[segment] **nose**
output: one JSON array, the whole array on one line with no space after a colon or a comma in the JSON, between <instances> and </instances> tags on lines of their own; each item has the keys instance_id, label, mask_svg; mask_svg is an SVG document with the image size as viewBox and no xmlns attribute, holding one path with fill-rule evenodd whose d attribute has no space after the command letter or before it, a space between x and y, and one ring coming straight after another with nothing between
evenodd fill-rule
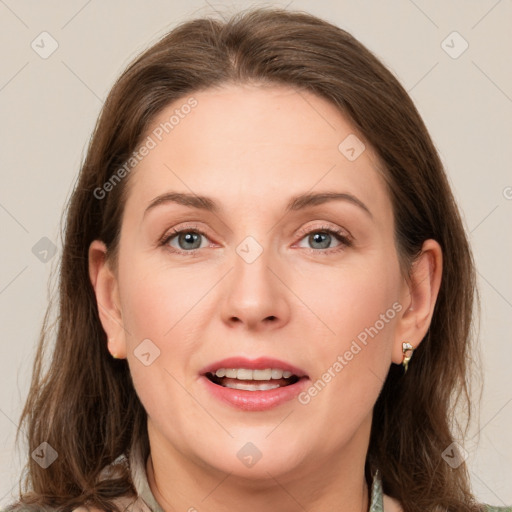
<instances>
[{"instance_id":1,"label":"nose","mask_svg":"<svg viewBox=\"0 0 512 512\"><path fill-rule=\"evenodd\" d=\"M235 252L232 271L228 274L223 293L223 298L221 304L223 321L230 327L246 328L255 331L268 330L282 327L289 321L290 313L290 305L289 300L291 293L285 284L286 280L285 272L281 267L276 259L270 257L270 251L264 251L253 261L247 259Z\"/></svg>"}]
</instances>

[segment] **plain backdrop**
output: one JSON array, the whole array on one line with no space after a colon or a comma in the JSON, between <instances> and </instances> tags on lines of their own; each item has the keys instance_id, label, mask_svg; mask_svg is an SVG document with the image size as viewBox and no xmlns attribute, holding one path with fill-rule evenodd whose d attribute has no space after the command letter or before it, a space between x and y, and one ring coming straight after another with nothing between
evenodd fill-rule
<instances>
[{"instance_id":1,"label":"plain backdrop","mask_svg":"<svg viewBox=\"0 0 512 512\"><path fill-rule=\"evenodd\" d=\"M481 326L479 340L485 378L479 420L464 443L475 494L482 501L497 505L512 504L512 389L510 376L512 355L512 228L512 72L510 62L512 46L512 1L503 0L428 1L424 0L360 1L355 0L262 2L165 1L77 0L64 2L0 0L0 142L0 221L2 246L0 273L1 352L0 423L0 506L10 503L26 454L14 446L15 431L29 384L36 343L47 302L47 285L51 269L57 267L61 249L59 232L62 209L75 181L85 148L103 102L114 81L131 59L182 20L219 11L224 17L241 8L259 5L278 5L315 14L349 31L381 58L409 92L422 115L440 153L464 217L477 264L482 304Z\"/></svg>"}]
</instances>

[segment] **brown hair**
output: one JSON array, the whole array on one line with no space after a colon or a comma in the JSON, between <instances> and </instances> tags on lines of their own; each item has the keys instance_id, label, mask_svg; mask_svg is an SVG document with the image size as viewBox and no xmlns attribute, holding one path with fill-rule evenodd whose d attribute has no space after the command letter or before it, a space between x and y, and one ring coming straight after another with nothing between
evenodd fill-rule
<instances>
[{"instance_id":1,"label":"brown hair","mask_svg":"<svg viewBox=\"0 0 512 512\"><path fill-rule=\"evenodd\" d=\"M409 266L427 239L436 239L442 247L444 262L442 282L430 329L415 354L405 378L401 366L392 365L376 405L366 465L366 478L380 468L385 493L399 500L406 512L440 509L463 511L479 510L471 494L467 469L464 463L454 470L440 456L454 440L454 405L463 401L469 427L469 355L475 282L473 261L465 232L441 162L423 121L405 90L373 54L343 29L305 13L267 7L238 13L225 23L214 18L196 19L180 25L131 63L112 88L100 115L67 210L67 219L60 272L58 330L49 370L42 372L45 345L50 341L47 312L34 365L32 383L20 424L25 422L29 453L46 441L59 453L58 459L45 470L28 457L26 485L31 490L20 496L20 503L54 507L65 511L84 504L107 510L118 510L113 500L120 495L136 494L127 469L119 478L96 482L101 469L140 442L144 456L149 454L145 411L134 389L126 360L112 360L108 350L88 272L88 247L95 238L104 241L114 262L129 177L121 181L102 199L95 194L127 160L140 143L155 115L170 103L198 91L228 83L280 84L315 93L337 106L378 153L393 204L397 244L403 265Z\"/></svg>"}]
</instances>

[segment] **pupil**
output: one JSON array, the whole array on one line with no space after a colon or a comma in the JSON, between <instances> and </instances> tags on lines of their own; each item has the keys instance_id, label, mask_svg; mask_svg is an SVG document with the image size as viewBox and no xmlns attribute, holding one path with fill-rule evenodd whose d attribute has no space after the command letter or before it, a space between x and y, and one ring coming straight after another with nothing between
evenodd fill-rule
<instances>
[{"instance_id":1,"label":"pupil","mask_svg":"<svg viewBox=\"0 0 512 512\"><path fill-rule=\"evenodd\" d=\"M325 233L317 233L313 235L312 236L313 242L323 244L324 245L320 248L327 248L329 245L329 237L331 236ZM318 239L322 238L323 236L323 241ZM327 243L324 242L327 240Z\"/></svg>"},{"instance_id":2,"label":"pupil","mask_svg":"<svg viewBox=\"0 0 512 512\"><path fill-rule=\"evenodd\" d=\"M199 236L197 233L193 233L189 232L182 235L185 240L186 243L189 244L194 242L195 241L199 240ZM199 246L197 247L192 247L194 248L198 248Z\"/></svg>"}]
</instances>

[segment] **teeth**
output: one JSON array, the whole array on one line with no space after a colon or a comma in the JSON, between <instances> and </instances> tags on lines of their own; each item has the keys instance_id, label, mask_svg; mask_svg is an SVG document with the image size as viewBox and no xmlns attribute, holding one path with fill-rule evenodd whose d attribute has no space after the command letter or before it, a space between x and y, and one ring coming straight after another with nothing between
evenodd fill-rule
<instances>
[{"instance_id":1,"label":"teeth","mask_svg":"<svg viewBox=\"0 0 512 512\"><path fill-rule=\"evenodd\" d=\"M251 384L245 383L229 382L224 384L224 387L241 390L256 391L263 391L275 389L280 387L279 384L263 383Z\"/></svg>"},{"instance_id":2,"label":"teeth","mask_svg":"<svg viewBox=\"0 0 512 512\"><path fill-rule=\"evenodd\" d=\"M252 370L244 369L239 369L237 370L236 371L236 378L240 380L252 380L253 378L253 372Z\"/></svg>"},{"instance_id":3,"label":"teeth","mask_svg":"<svg viewBox=\"0 0 512 512\"><path fill-rule=\"evenodd\" d=\"M282 377L283 373L281 370L276 369L272 369L271 372L271 378L274 379L279 379Z\"/></svg>"},{"instance_id":4,"label":"teeth","mask_svg":"<svg viewBox=\"0 0 512 512\"><path fill-rule=\"evenodd\" d=\"M231 368L220 368L216 370L215 375L220 378L224 377L242 380L248 380L265 381L273 379L289 378L293 375L292 372L279 369L270 369L272 368L255 370L239 368L241 369Z\"/></svg>"},{"instance_id":5,"label":"teeth","mask_svg":"<svg viewBox=\"0 0 512 512\"><path fill-rule=\"evenodd\" d=\"M277 370L273 369L270 374L273 379L280 379L283 374L284 373L280 370Z\"/></svg>"},{"instance_id":6,"label":"teeth","mask_svg":"<svg viewBox=\"0 0 512 512\"><path fill-rule=\"evenodd\" d=\"M251 377L255 380L270 380L272 376L272 369L266 369L264 370L253 370L252 374L254 375Z\"/></svg>"}]
</instances>

